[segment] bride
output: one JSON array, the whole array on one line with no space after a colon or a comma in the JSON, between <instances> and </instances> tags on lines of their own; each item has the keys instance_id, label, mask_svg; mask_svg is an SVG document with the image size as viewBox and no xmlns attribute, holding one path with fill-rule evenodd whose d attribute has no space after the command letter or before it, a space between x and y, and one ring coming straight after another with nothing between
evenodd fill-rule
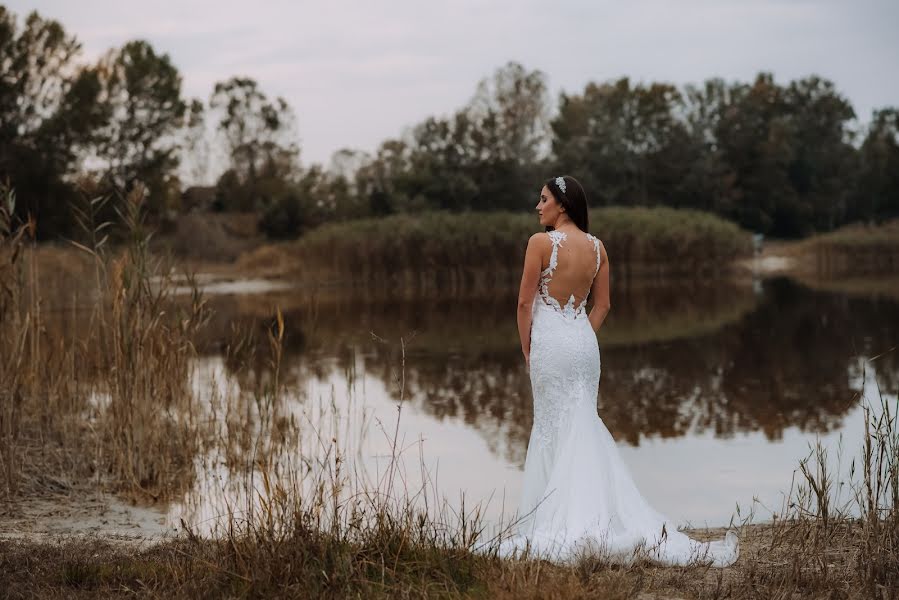
<instances>
[{"instance_id":1,"label":"bride","mask_svg":"<svg viewBox=\"0 0 899 600\"><path fill-rule=\"evenodd\" d=\"M530 374L534 403L534 421L526 457L517 531L499 547L503 557L524 553L561 561L597 552L618 563L643 558L669 566L701 562L724 567L736 561L739 552L736 534L729 530L724 540L708 543L696 541L676 529L675 524L651 507L637 489L610 434L596 411L601 362L596 335L609 311L609 261L603 244L588 232L587 202L584 190L574 177L566 176L546 180L536 208L546 232L534 234L528 242L520 288L517 319L524 358ZM589 296L594 303L588 314L585 308Z\"/></svg>"}]
</instances>

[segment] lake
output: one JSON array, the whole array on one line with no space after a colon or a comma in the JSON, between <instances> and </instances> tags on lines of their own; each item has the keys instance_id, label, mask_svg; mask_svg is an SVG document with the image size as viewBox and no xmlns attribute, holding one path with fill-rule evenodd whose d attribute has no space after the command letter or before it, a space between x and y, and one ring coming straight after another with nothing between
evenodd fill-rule
<instances>
[{"instance_id":1,"label":"lake","mask_svg":"<svg viewBox=\"0 0 899 600\"><path fill-rule=\"evenodd\" d=\"M333 288L308 289L267 286L256 294L252 285L208 289L214 315L199 346L193 382L228 443L197 458L197 476L183 498L171 503L168 514L173 525L182 517L204 529L213 527L218 515L247 501L241 490L260 487L251 479L262 447L278 437L281 449L275 461L283 473L303 468L303 457L336 444L347 458L346 466L361 480L377 486L396 452L403 486L413 491L425 485L435 497L445 497L450 505L482 503L487 520L505 518L516 506L532 418L530 384L521 355L515 321L515 290L471 296L412 295ZM694 526L721 526L753 509L757 523L780 511L797 467L818 438L827 448L844 481L852 458L858 455L864 435L861 396L877 403L880 392L895 406L899 377L899 353L893 349L899 339L899 302L896 295L818 291L784 277L743 283L636 283L613 286L612 310L599 335L602 369L597 410L613 436L641 491L657 509L680 522ZM275 406L267 406L254 391L275 375L269 339L277 307L284 316L284 336L278 377L285 387ZM248 400L227 407L222 397L244 395Z\"/></svg>"}]
</instances>

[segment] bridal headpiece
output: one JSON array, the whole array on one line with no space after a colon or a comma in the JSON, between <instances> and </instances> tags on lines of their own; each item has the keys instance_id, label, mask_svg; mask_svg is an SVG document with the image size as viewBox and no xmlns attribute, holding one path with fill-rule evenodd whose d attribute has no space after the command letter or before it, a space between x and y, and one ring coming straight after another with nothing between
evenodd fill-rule
<instances>
[{"instance_id":1,"label":"bridal headpiece","mask_svg":"<svg viewBox=\"0 0 899 600\"><path fill-rule=\"evenodd\" d=\"M555 178L555 182L556 184L563 193L566 193L566 183L564 177L560 176Z\"/></svg>"}]
</instances>

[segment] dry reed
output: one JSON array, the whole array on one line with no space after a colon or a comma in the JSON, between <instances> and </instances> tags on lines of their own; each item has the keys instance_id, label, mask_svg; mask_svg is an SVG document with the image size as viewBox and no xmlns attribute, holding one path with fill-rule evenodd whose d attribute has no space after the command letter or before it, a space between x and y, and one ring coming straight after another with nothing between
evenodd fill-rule
<instances>
[{"instance_id":1,"label":"dry reed","mask_svg":"<svg viewBox=\"0 0 899 600\"><path fill-rule=\"evenodd\" d=\"M308 281L336 281L409 287L487 288L515 282L520 270L528 237L539 229L534 215L508 212L468 213L427 212L327 224L286 245L266 246L248 254L237 263L244 270L270 270L275 263L279 273L292 275ZM751 250L750 235L732 223L703 212L665 208L628 208L613 207L593 210L591 232L602 239L618 275L682 275L702 277L727 273L733 259L749 256Z\"/></svg>"},{"instance_id":2,"label":"dry reed","mask_svg":"<svg viewBox=\"0 0 899 600\"><path fill-rule=\"evenodd\" d=\"M37 278L29 261L28 226L11 222L11 192L6 190L0 240L2 278L0 364L2 383L1 441L5 499L22 497L26 482L37 488L37 473L95 473L98 483L114 491L163 498L189 485L198 454L216 447L243 489L243 505L233 505L212 538L185 522L185 537L135 553L98 541L71 541L58 546L0 541L0 584L7 597L118 595L157 597L535 597L850 598L895 598L899 589L899 431L895 407L887 400L866 409L866 441L859 464L860 482L845 505L834 504L832 476L826 452L820 447L798 467L798 483L785 510L772 524L745 530L743 558L731 569L714 572L703 566L664 569L642 563L615 567L599 557L586 557L573 566L559 566L536 560L500 560L493 551L496 541L481 518L481 507L462 504L459 510L435 495L427 483L412 490L404 484L397 446L384 476L374 481L355 471L333 431L295 422L284 411L283 347L285 326L278 311L267 335L269 369L246 392L204 401L189 385L192 337L205 321L205 304L196 292L186 312L177 315L166 301L169 284L147 251L140 224L140 192L128 197L120 216L133 235L122 253L106 253L100 234L83 247L95 261L96 296L89 336L67 344L46 335L39 289L25 293ZM259 346L239 335L227 351L233 362L250 365ZM318 452L294 456L295 436L303 436ZM404 364L397 371L402 417Z\"/></svg>"},{"instance_id":3,"label":"dry reed","mask_svg":"<svg viewBox=\"0 0 899 600\"><path fill-rule=\"evenodd\" d=\"M75 243L93 262L93 281L86 282L81 294L89 300L59 331L46 317L33 239L34 223L16 224L13 219L14 193L3 189L4 207L0 213L0 249L3 298L0 307L0 324L4 334L0 343L0 372L3 416L0 442L7 500L15 498L23 483L39 488L48 481L64 489L79 485L92 476L105 489L159 499L189 485L193 456L202 437L195 419L194 397L188 389L193 337L207 316L200 294L183 310L168 302L172 285L165 277L158 281L157 274L164 271L147 250L148 235L143 231L142 217L143 189L137 188L116 207L129 242L114 253L107 248L105 232L112 224L94 221L105 199L87 199L78 214L84 230L83 243Z\"/></svg>"},{"instance_id":4,"label":"dry reed","mask_svg":"<svg viewBox=\"0 0 899 600\"><path fill-rule=\"evenodd\" d=\"M899 218L878 225L868 224L856 224L843 227L833 232L815 236L801 242L798 246L814 258L814 271L819 277L833 278L857 277L861 275L895 275L899 270Z\"/></svg>"}]
</instances>

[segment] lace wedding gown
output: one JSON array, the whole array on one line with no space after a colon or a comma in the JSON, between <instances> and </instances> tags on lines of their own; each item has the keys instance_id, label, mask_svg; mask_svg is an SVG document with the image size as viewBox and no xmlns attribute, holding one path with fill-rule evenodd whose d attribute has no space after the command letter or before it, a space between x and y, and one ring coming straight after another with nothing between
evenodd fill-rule
<instances>
[{"instance_id":1,"label":"lace wedding gown","mask_svg":"<svg viewBox=\"0 0 899 600\"><path fill-rule=\"evenodd\" d=\"M640 494L607 428L596 412L600 368L598 343L585 311L586 296L576 307L573 293L563 307L549 292L549 283L558 265L559 249L568 236L563 232L551 230L552 250L548 268L541 273L539 290L533 306L530 359L530 374L534 404L534 421L527 453L516 533L499 547L501 556L520 554L526 547L531 555L562 562L587 553L600 553L614 561L627 563L640 556L661 564L676 565L701 562L723 567L733 563L738 557L737 536L731 531L723 541L701 543L678 531L674 523L653 509ZM600 242L592 235L586 234L596 253L596 274L600 267Z\"/></svg>"}]
</instances>

